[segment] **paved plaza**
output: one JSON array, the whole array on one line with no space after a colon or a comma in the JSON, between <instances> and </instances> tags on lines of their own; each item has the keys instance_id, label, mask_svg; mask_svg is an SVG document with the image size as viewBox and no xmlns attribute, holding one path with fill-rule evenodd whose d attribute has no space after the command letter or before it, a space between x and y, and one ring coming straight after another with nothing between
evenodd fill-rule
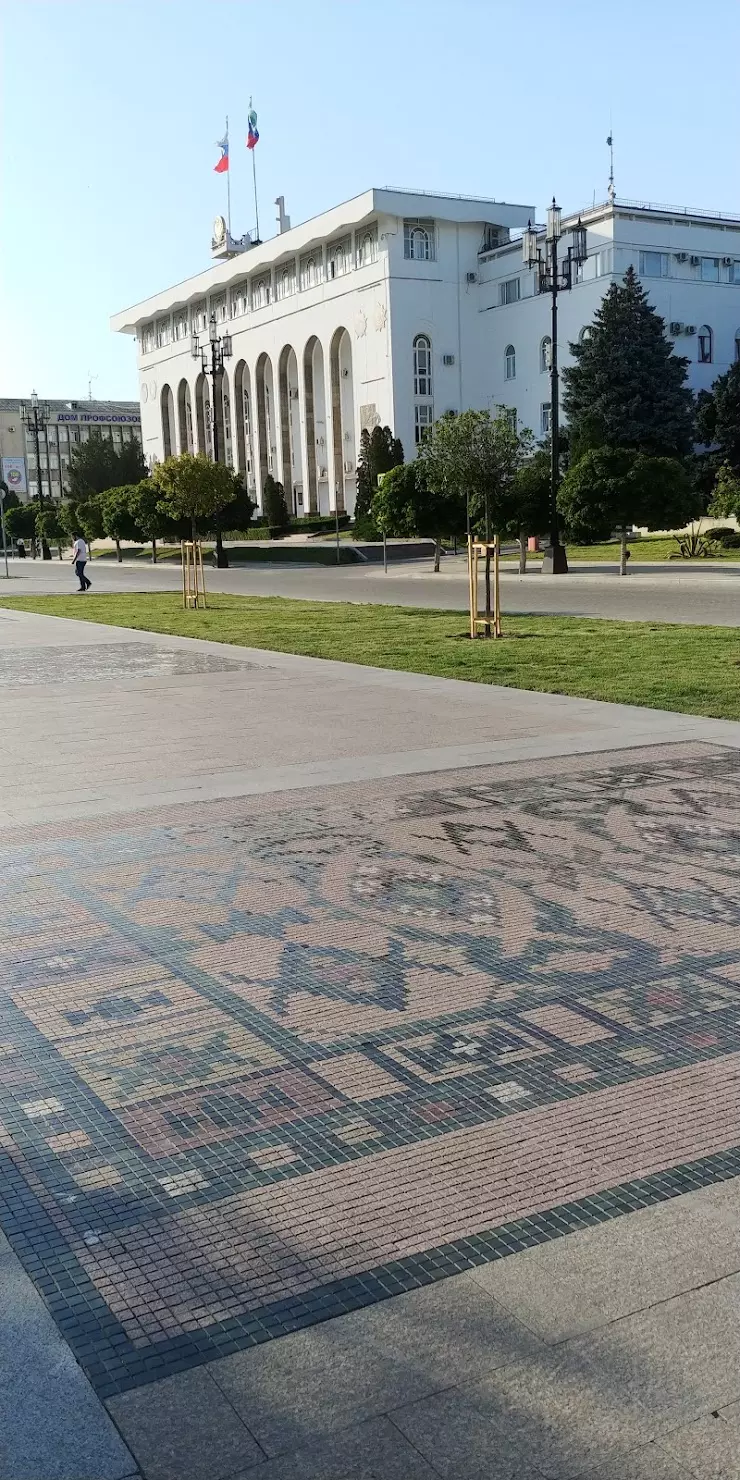
<instances>
[{"instance_id":1,"label":"paved plaza","mask_svg":"<svg viewBox=\"0 0 740 1480\"><path fill-rule=\"evenodd\" d=\"M0 610L0 753L9 796L0 833L0 1160L0 1474L3 1480L467 1480L680 1480L740 1476L740 961L738 928L740 725L119 631Z\"/></svg>"}]
</instances>

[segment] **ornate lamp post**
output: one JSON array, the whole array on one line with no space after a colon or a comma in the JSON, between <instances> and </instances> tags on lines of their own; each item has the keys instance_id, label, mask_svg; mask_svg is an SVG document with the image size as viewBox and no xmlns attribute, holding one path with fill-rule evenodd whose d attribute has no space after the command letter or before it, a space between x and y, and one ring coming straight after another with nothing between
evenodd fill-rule
<instances>
[{"instance_id":1,"label":"ornate lamp post","mask_svg":"<svg viewBox=\"0 0 740 1480\"><path fill-rule=\"evenodd\" d=\"M43 514L44 505L40 451L40 434L45 431L51 412L48 403L40 403L37 392L33 390L30 402L22 402L19 409L22 423L33 434L36 462L37 496L39 516ZM51 552L46 539L42 533L41 540L42 556L44 560L51 560Z\"/></svg>"},{"instance_id":2,"label":"ornate lamp post","mask_svg":"<svg viewBox=\"0 0 740 1480\"><path fill-rule=\"evenodd\" d=\"M540 247L537 234L530 224L523 234L523 255L526 266L538 268L538 292L551 294L551 339L550 362L551 410L550 546L545 550L542 569L545 574L567 573L568 567L565 547L560 542L557 503L557 495L560 478L559 461L558 293L573 288L574 267L584 263L587 254L586 231L580 219L572 231L572 241L563 260L558 260L558 243L562 237L562 212L554 197L547 215L545 250Z\"/></svg>"},{"instance_id":3,"label":"ornate lamp post","mask_svg":"<svg viewBox=\"0 0 740 1480\"><path fill-rule=\"evenodd\" d=\"M219 336L215 314L211 313L209 324L210 364L209 366L207 349L200 346L197 333L193 333L191 340L191 354L194 359L200 359L202 371L205 375L211 374L213 392L211 424L213 462L219 462L217 403L221 391L225 360L232 356L232 341L230 333ZM223 548L219 517L218 513L215 517L216 523L216 563L219 568L228 568L228 558Z\"/></svg>"}]
</instances>

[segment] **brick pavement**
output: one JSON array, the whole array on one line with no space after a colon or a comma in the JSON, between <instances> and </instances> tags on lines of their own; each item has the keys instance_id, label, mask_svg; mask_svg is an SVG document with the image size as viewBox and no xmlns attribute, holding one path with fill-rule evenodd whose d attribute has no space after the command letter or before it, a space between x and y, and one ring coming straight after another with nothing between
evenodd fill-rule
<instances>
[{"instance_id":1,"label":"brick pavement","mask_svg":"<svg viewBox=\"0 0 740 1480\"><path fill-rule=\"evenodd\" d=\"M248 799L84 824L37 828L0 850L0 1223L91 1379L106 1396L740 1171L740 993L737 782L740 757L719 747L675 745L636 752L458 773Z\"/></svg>"}]
</instances>

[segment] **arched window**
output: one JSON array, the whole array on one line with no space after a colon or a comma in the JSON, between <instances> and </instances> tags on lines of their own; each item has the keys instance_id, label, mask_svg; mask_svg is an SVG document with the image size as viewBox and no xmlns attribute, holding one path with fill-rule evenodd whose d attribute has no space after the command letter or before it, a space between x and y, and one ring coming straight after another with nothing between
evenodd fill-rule
<instances>
[{"instance_id":1,"label":"arched window","mask_svg":"<svg viewBox=\"0 0 740 1480\"><path fill-rule=\"evenodd\" d=\"M413 341L414 363L414 394L418 397L432 399L432 374L431 341L427 335L417 335Z\"/></svg>"},{"instance_id":2,"label":"arched window","mask_svg":"<svg viewBox=\"0 0 740 1480\"><path fill-rule=\"evenodd\" d=\"M358 266L362 266L370 264L374 260L375 252L375 240L372 232L368 232L363 235L360 242L358 257Z\"/></svg>"},{"instance_id":3,"label":"arched window","mask_svg":"<svg viewBox=\"0 0 740 1480\"><path fill-rule=\"evenodd\" d=\"M699 363L712 363L713 359L713 335L711 327L705 323L699 328L698 335L698 357Z\"/></svg>"},{"instance_id":4,"label":"arched window","mask_svg":"<svg viewBox=\"0 0 740 1480\"><path fill-rule=\"evenodd\" d=\"M417 226L410 231L410 255L413 260L431 260L431 240L429 231L425 227Z\"/></svg>"},{"instance_id":5,"label":"arched window","mask_svg":"<svg viewBox=\"0 0 740 1480\"><path fill-rule=\"evenodd\" d=\"M740 328L736 332L734 341L735 349L734 357L736 362L740 362Z\"/></svg>"},{"instance_id":6,"label":"arched window","mask_svg":"<svg viewBox=\"0 0 740 1480\"><path fill-rule=\"evenodd\" d=\"M516 355L515 348L512 344L508 344L505 350L505 377L507 381L513 380L516 375Z\"/></svg>"},{"instance_id":7,"label":"arched window","mask_svg":"<svg viewBox=\"0 0 740 1480\"><path fill-rule=\"evenodd\" d=\"M583 343L591 337L591 325L586 325L581 330L579 334L579 342Z\"/></svg>"},{"instance_id":8,"label":"arched window","mask_svg":"<svg viewBox=\"0 0 740 1480\"><path fill-rule=\"evenodd\" d=\"M232 432L231 429L231 409L230 398L228 391L224 390L222 399L223 415L224 449L224 460L227 466L233 466Z\"/></svg>"},{"instance_id":9,"label":"arched window","mask_svg":"<svg viewBox=\"0 0 740 1480\"><path fill-rule=\"evenodd\" d=\"M550 336L546 336L541 340L540 349L540 369L541 373L549 372L551 366L551 356L552 342Z\"/></svg>"}]
</instances>

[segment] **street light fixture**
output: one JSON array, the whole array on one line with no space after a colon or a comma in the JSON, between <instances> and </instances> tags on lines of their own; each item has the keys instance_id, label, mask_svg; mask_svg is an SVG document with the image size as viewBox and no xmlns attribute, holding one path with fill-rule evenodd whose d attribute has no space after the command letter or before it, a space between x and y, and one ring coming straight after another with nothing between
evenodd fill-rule
<instances>
[{"instance_id":1,"label":"street light fixture","mask_svg":"<svg viewBox=\"0 0 740 1480\"><path fill-rule=\"evenodd\" d=\"M550 366L551 403L550 422L551 448L550 497L550 544L544 553L542 571L547 574L567 573L568 567L565 547L560 542L557 503L557 497L560 478L559 459L559 385L558 362L558 294L573 287L574 269L586 260L587 252L586 230L580 219L572 230L572 241L562 262L558 260L558 243L562 238L562 211L553 196L547 215L545 250L540 247L537 233L530 223L523 235L523 258L527 267L536 267L538 272L538 292L551 294L551 333Z\"/></svg>"},{"instance_id":2,"label":"street light fixture","mask_svg":"<svg viewBox=\"0 0 740 1480\"><path fill-rule=\"evenodd\" d=\"M220 394L226 359L231 358L233 352L231 335L227 333L219 336L215 313L211 313L209 321L208 334L210 349L210 366L206 348L200 346L198 333L194 332L191 337L191 354L194 359L200 359L202 372L205 376L211 375L213 392L211 425L213 462L219 462L218 433L218 419L216 413L217 401ZM216 524L216 563L219 568L228 568L228 558L223 547L219 515L215 516Z\"/></svg>"},{"instance_id":3,"label":"street light fixture","mask_svg":"<svg viewBox=\"0 0 740 1480\"><path fill-rule=\"evenodd\" d=\"M44 505L40 450L40 434L45 431L51 415L50 406L45 402L40 402L37 393L33 390L30 403L22 402L19 409L21 420L25 428L32 433L34 441L36 464L38 515L43 515ZM51 560L51 552L42 527L41 536L42 559Z\"/></svg>"}]
</instances>

